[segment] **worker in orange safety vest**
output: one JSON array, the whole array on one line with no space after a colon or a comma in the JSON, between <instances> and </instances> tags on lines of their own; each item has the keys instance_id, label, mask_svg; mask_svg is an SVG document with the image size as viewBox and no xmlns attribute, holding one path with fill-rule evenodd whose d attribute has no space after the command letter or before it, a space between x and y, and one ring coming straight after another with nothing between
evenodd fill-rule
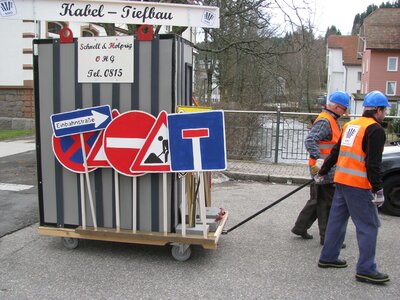
<instances>
[{"instance_id":1,"label":"worker in orange safety vest","mask_svg":"<svg viewBox=\"0 0 400 300\"><path fill-rule=\"evenodd\" d=\"M328 156L340 137L340 128L337 120L345 113L350 103L350 97L345 91L336 91L329 96L328 102L325 108L318 116L305 140L305 146L309 154L309 168L311 177L315 176L319 169L317 162L322 161ZM295 234L300 236L304 239L311 239L314 237L307 232L316 219L318 219L318 223L320 239L320 244L323 245L331 204L335 189L333 179L335 168L332 168L327 176L319 183L314 182L310 184L310 199L308 200L298 216L294 226L291 231Z\"/></svg>"},{"instance_id":2,"label":"worker in orange safety vest","mask_svg":"<svg viewBox=\"0 0 400 300\"><path fill-rule=\"evenodd\" d=\"M322 268L342 268L347 267L347 262L339 257L341 246L345 238L347 224L350 216L356 228L357 240L359 248L359 257L356 270L356 280L369 283L382 284L389 281L389 276L377 270L375 259L377 236L380 223L377 207L383 204L384 198L380 173L380 167L384 145L386 139L384 130L381 124L386 115L386 111L389 106L388 98L379 91L373 91L366 95L363 102L364 110L362 117L352 120L344 125L340 139L333 149L314 179L318 181L325 176L332 166L336 164L336 169L334 180L336 187L328 222L323 250L322 249L318 266Z\"/></svg>"}]
</instances>

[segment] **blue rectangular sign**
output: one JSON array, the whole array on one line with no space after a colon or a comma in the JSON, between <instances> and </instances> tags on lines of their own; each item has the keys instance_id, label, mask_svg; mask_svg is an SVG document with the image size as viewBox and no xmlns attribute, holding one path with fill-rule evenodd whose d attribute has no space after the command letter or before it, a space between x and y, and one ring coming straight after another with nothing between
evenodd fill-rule
<instances>
[{"instance_id":1,"label":"blue rectangular sign","mask_svg":"<svg viewBox=\"0 0 400 300\"><path fill-rule=\"evenodd\" d=\"M109 105L105 105L103 106L99 106L81 109L73 111L54 114L50 117L54 134L57 137L67 136L76 134L105 129L112 119L111 116L111 110Z\"/></svg>"},{"instance_id":2,"label":"blue rectangular sign","mask_svg":"<svg viewBox=\"0 0 400 300\"><path fill-rule=\"evenodd\" d=\"M225 139L224 116L222 111L209 111L207 112L181 113L168 115L169 144L171 161L171 170L175 172L202 171L225 170L227 165Z\"/></svg>"}]
</instances>

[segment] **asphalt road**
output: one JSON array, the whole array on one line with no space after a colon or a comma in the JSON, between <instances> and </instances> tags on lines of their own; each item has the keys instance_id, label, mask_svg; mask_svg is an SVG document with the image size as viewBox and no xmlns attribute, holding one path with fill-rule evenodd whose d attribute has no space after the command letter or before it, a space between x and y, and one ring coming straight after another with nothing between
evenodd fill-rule
<instances>
[{"instance_id":1,"label":"asphalt road","mask_svg":"<svg viewBox=\"0 0 400 300\"><path fill-rule=\"evenodd\" d=\"M13 184L31 186L33 187L19 191L12 191L0 189L0 237L35 223L39 221L39 216L37 194L36 169L36 151L30 151L0 158L0 184Z\"/></svg>"},{"instance_id":2,"label":"asphalt road","mask_svg":"<svg viewBox=\"0 0 400 300\"><path fill-rule=\"evenodd\" d=\"M217 251L205 250L200 247L193 247L191 258L185 262L177 262L170 256L170 247L147 246L93 241L83 241L76 250L68 250L63 247L60 238L38 236L35 224L0 238L0 299L400 299L399 279L400 275L398 252L400 248L400 218L381 215L382 227L378 238L377 261L379 269L391 275L391 282L384 286L369 285L355 281L355 266L358 255L354 227L350 221L346 238L347 248L342 251L342 257L348 261L349 267L345 269L318 269L317 262L320 251L319 239L302 240L289 232L308 195L308 187L295 194L249 222L226 235L221 236ZM227 229L294 189L297 186L246 182L230 181L213 185L213 205L225 208L230 214ZM317 237L317 229L315 224L309 232Z\"/></svg>"}]
</instances>

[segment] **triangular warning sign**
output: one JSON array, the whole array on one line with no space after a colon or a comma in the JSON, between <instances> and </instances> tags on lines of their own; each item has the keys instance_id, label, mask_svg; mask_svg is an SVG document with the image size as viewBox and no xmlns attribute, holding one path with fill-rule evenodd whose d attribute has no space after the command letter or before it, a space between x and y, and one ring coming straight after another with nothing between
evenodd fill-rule
<instances>
[{"instance_id":1,"label":"triangular warning sign","mask_svg":"<svg viewBox=\"0 0 400 300\"><path fill-rule=\"evenodd\" d=\"M102 130L95 142L88 155L87 159L87 163L88 167L105 167L103 168L111 167L108 161L107 160L104 150L103 144L103 140L104 130ZM113 119L117 117L119 115L119 111L113 108L112 113L112 117Z\"/></svg>"},{"instance_id":2,"label":"triangular warning sign","mask_svg":"<svg viewBox=\"0 0 400 300\"><path fill-rule=\"evenodd\" d=\"M161 111L158 116L157 120L151 130L131 167L131 172L143 171L152 172L170 172L170 162L169 148L168 137L167 114L165 111Z\"/></svg>"}]
</instances>

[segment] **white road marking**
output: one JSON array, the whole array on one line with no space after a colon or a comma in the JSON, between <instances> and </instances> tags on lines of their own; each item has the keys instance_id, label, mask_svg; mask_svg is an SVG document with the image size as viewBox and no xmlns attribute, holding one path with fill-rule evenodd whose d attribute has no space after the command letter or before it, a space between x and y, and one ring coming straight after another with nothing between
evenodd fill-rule
<instances>
[{"instance_id":1,"label":"white road marking","mask_svg":"<svg viewBox=\"0 0 400 300\"><path fill-rule=\"evenodd\" d=\"M29 189L34 187L35 186L31 185L15 184L7 183L0 183L0 190L3 191L21 191Z\"/></svg>"},{"instance_id":2,"label":"white road marking","mask_svg":"<svg viewBox=\"0 0 400 300\"><path fill-rule=\"evenodd\" d=\"M28 140L21 140L17 141L6 141L0 142L0 157L4 157L16 154L34 150L36 149L34 141Z\"/></svg>"}]
</instances>

